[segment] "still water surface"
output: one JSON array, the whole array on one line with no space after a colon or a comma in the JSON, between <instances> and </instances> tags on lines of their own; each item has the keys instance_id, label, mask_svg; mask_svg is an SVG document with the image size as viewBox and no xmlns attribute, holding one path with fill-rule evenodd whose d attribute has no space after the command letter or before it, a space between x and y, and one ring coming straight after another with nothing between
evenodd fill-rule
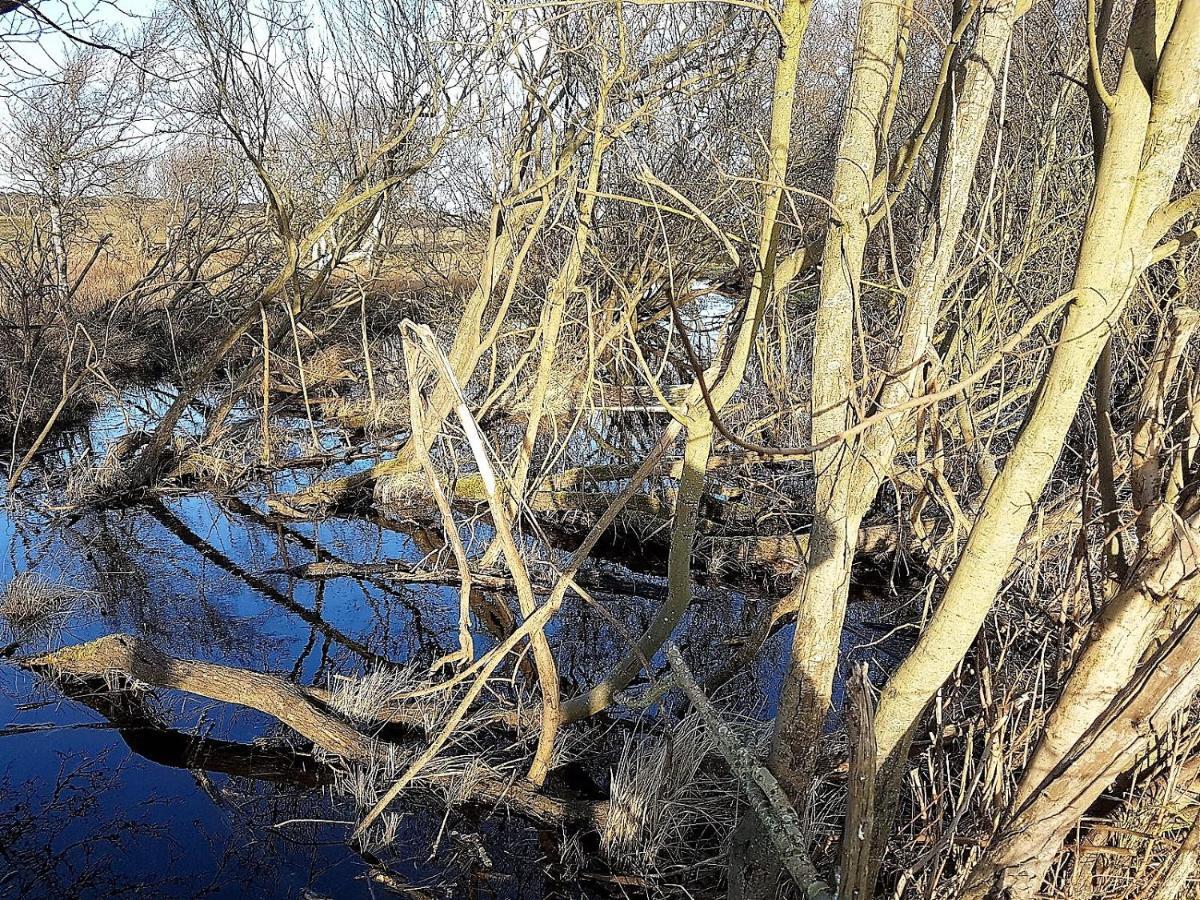
<instances>
[{"instance_id":1,"label":"still water surface","mask_svg":"<svg viewBox=\"0 0 1200 900\"><path fill-rule=\"evenodd\" d=\"M355 811L333 797L319 768L278 750L282 728L262 714L183 695L154 691L117 716L98 702L66 698L57 688L9 663L0 662L0 897L214 897L343 898L397 896L371 879L371 863L345 842ZM228 499L193 494L123 509L94 509L72 517L33 508L19 493L0 514L0 586L26 570L96 593L48 635L24 639L17 656L118 632L137 634L174 656L278 673L302 684L326 685L338 675L359 675L384 661L425 663L454 648L458 589L344 577L310 582L286 571L315 560L421 563L430 549L419 523L334 519L319 523L283 522L268 515L262 493ZM385 859L391 872L430 892L411 896L514 897L613 896L602 887L558 880L555 872L553 838L502 811L446 811L431 801L400 802L400 835ZM748 601L741 591L725 588L704 593L703 618L691 615L680 640L700 660L728 653L727 638L741 629ZM557 633L566 681L584 685L620 648L602 621L579 620L597 639L567 645ZM789 635L784 629L760 656L756 684L739 702L746 711L769 716ZM137 421L112 413L98 416L83 438L94 456ZM627 615L648 614L652 604L629 597ZM20 640L0 621L0 647ZM843 649L848 651L865 639L851 626ZM270 489L284 493L297 484L276 481Z\"/></svg>"}]
</instances>

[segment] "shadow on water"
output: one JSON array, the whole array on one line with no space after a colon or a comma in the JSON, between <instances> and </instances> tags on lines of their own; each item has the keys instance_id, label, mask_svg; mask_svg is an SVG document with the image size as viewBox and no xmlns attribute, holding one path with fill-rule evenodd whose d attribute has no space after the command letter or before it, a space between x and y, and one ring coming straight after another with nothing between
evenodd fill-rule
<instances>
[{"instance_id":1,"label":"shadow on water","mask_svg":"<svg viewBox=\"0 0 1200 900\"><path fill-rule=\"evenodd\" d=\"M346 841L357 812L330 790L330 776L277 721L253 711L167 691L112 692L102 681L54 685L14 665L0 663L0 897L373 897L574 897L615 895L602 881L560 880L558 836L503 810L462 807L451 812L431 799L404 799L396 840L380 858L355 851ZM437 529L419 521L346 519L300 522L274 519L254 492L230 499L195 493L117 509L94 509L66 517L22 501L20 489L0 516L0 583L27 572L84 590L86 601L64 610L42 632L23 631L0 610L0 650L14 658L119 632L145 638L167 654L278 674L300 685L327 686L333 679L406 663L426 666L456 647L458 588L353 574L353 564L396 562L413 568L445 553ZM647 622L656 600L625 589L605 593L603 614L582 603L567 604L551 630L564 680L570 689L587 686L624 648L608 617L638 628ZM720 585L701 588L678 637L686 653L698 661L723 659L766 601ZM752 673L721 693L725 706L763 717L771 715L791 627L775 634ZM126 411L100 413L86 432L71 436L59 455L102 457L106 447L140 422ZM575 750L576 766L591 790L602 789L612 757L609 746ZM859 603L843 643L843 656L880 636L871 629L872 607ZM346 564L347 576L306 578L290 573L314 562ZM149 393L146 418L162 400ZM476 653L488 649L489 636L480 634Z\"/></svg>"}]
</instances>

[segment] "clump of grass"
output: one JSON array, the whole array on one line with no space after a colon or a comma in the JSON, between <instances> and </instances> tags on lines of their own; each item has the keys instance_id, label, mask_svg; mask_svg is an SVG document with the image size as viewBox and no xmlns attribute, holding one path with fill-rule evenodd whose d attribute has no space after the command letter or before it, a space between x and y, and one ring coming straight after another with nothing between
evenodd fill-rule
<instances>
[{"instance_id":1,"label":"clump of grass","mask_svg":"<svg viewBox=\"0 0 1200 900\"><path fill-rule=\"evenodd\" d=\"M375 502L382 505L404 506L415 501L428 501L431 495L426 476L421 472L401 473L387 474L377 479L374 491Z\"/></svg>"},{"instance_id":2,"label":"clump of grass","mask_svg":"<svg viewBox=\"0 0 1200 900\"><path fill-rule=\"evenodd\" d=\"M406 770L422 749L417 743L409 746L381 741L377 753L368 760L351 763L329 756L318 749L314 754L317 759L330 765L333 772L332 793L353 805L355 817L361 819ZM499 764L484 757L480 749L466 752L446 753L428 762L411 782L411 788L434 794L449 807L470 795L474 780L485 775L492 777L516 777L512 765ZM403 803L399 802L378 817L360 838L363 847L370 851L378 851L396 841L403 816Z\"/></svg>"},{"instance_id":3,"label":"clump of grass","mask_svg":"<svg viewBox=\"0 0 1200 900\"><path fill-rule=\"evenodd\" d=\"M359 677L335 676L331 687L329 705L331 709L356 724L369 724L378 723L386 719L389 712L395 709L404 695L423 685L424 681L413 668L377 668ZM431 727L435 722L429 721L426 726Z\"/></svg>"},{"instance_id":4,"label":"clump of grass","mask_svg":"<svg viewBox=\"0 0 1200 900\"><path fill-rule=\"evenodd\" d=\"M316 352L309 354L304 361L305 377L309 388L333 382L353 382L357 378L348 368L355 355L354 350L345 346L334 345L319 348Z\"/></svg>"},{"instance_id":5,"label":"clump of grass","mask_svg":"<svg viewBox=\"0 0 1200 900\"><path fill-rule=\"evenodd\" d=\"M201 484L223 489L231 488L244 477L249 467L244 448L227 444L199 445L187 439L177 439L174 446L177 463L172 474L178 478L196 481Z\"/></svg>"},{"instance_id":6,"label":"clump of grass","mask_svg":"<svg viewBox=\"0 0 1200 900\"><path fill-rule=\"evenodd\" d=\"M388 392L380 395L374 403L369 396L337 396L323 402L322 406L327 417L350 427L361 428L371 435L385 435L398 430L406 430L409 422L408 395Z\"/></svg>"},{"instance_id":7,"label":"clump of grass","mask_svg":"<svg viewBox=\"0 0 1200 900\"><path fill-rule=\"evenodd\" d=\"M457 691L446 691L423 695L416 701L404 699L430 683L418 668L379 668L357 677L337 676L331 685L327 703L331 710L359 726L377 726L396 717L399 712L416 712L425 733L434 734L441 728L461 697ZM515 778L528 764L528 759L512 751L520 745L497 741L487 713L469 714L456 729L444 752L423 766L412 782L412 786L441 799L449 807L472 795L477 778ZM409 744L379 741L377 753L369 760L356 762L330 757L318 749L314 755L328 763L334 771L332 793L350 802L361 819L405 771L423 749L420 741ZM392 809L378 818L361 840L368 849L380 849L395 840L404 805L398 802Z\"/></svg>"},{"instance_id":8,"label":"clump of grass","mask_svg":"<svg viewBox=\"0 0 1200 900\"><path fill-rule=\"evenodd\" d=\"M118 458L113 454L108 454L99 465L82 464L75 467L69 472L64 492L67 503L73 507L83 506L103 499L119 493L127 475L125 469Z\"/></svg>"},{"instance_id":9,"label":"clump of grass","mask_svg":"<svg viewBox=\"0 0 1200 900\"><path fill-rule=\"evenodd\" d=\"M627 739L610 781L611 813L601 834L601 849L615 865L652 877L673 867L698 864L698 859L683 859L681 851L695 852L699 845L696 836L697 829L707 829L723 838L732 833L738 817L737 786L731 774L711 763L717 749L702 720L694 711L664 735ZM760 738L753 729L740 728L749 743L756 744Z\"/></svg>"},{"instance_id":10,"label":"clump of grass","mask_svg":"<svg viewBox=\"0 0 1200 900\"><path fill-rule=\"evenodd\" d=\"M0 619L14 640L26 642L40 641L49 642L57 639L74 618L99 608L99 597L95 592L79 588L60 581L53 581L35 572L23 572L15 576L0 595Z\"/></svg>"}]
</instances>

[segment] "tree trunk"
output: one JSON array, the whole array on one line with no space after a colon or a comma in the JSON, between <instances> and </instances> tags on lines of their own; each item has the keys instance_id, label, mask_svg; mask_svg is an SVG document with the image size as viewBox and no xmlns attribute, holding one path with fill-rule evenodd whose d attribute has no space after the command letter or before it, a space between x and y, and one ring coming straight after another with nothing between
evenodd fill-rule
<instances>
[{"instance_id":1,"label":"tree trunk","mask_svg":"<svg viewBox=\"0 0 1200 900\"><path fill-rule=\"evenodd\" d=\"M1200 107L1200 0L1182 0L1176 16L1174 4L1142 0L1136 8L1118 89L1114 96L1106 142L1074 279L1072 305L1039 392L1007 462L992 487L940 603L916 645L885 687L875 721L881 759L901 767L912 735L928 702L964 657L984 621L1019 544L1033 510L1053 470L1093 368L1136 278L1150 262L1155 237L1148 227L1151 217L1169 198Z\"/></svg>"}]
</instances>

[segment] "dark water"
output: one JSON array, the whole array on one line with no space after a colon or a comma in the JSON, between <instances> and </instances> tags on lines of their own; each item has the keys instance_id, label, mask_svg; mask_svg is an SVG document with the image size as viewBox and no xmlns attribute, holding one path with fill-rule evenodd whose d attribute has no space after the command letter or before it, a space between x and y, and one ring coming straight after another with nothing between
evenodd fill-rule
<instances>
[{"instance_id":1,"label":"dark water","mask_svg":"<svg viewBox=\"0 0 1200 900\"><path fill-rule=\"evenodd\" d=\"M346 898L396 895L370 877L374 860L356 853L345 841L358 811L331 790L318 766L279 750L282 728L263 714L159 690L116 712L100 698L74 697L11 664L0 662L0 897L225 897ZM326 685L337 675L361 675L383 661L427 663L456 647L457 589L350 578L309 581L280 572L314 560L421 562L427 555L420 522L339 520L311 523L278 521L267 515L262 493L227 499L192 494L145 506L89 511L70 519L22 501L41 490L35 478L0 514L0 583L26 570L94 592L97 599L63 620L51 634L24 641L16 656L122 631L142 636L171 655L278 673L302 684ZM613 896L606 887L559 879L554 836L502 811L463 810L449 814L434 801L403 797L395 807L403 816L397 840L384 856L389 872L439 897ZM585 686L620 649L603 618L583 608L566 611L554 630L565 680ZM752 612L741 590L707 589L682 630L681 644L697 662L727 655L727 640ZM763 652L753 684L726 701L769 716L789 635L785 630ZM136 421L112 414L99 416L83 439L94 454ZM611 611L624 621L638 621L653 608L646 600L627 596ZM0 648L14 640L0 621ZM297 482L278 481L270 489L285 492ZM847 649L863 637L848 630ZM198 747L205 752L205 768L196 766Z\"/></svg>"},{"instance_id":2,"label":"dark water","mask_svg":"<svg viewBox=\"0 0 1200 900\"><path fill-rule=\"evenodd\" d=\"M139 890L153 896L370 896L363 862L346 848L344 825L269 827L288 818L342 819L322 791L309 785L274 784L217 773L204 774L150 761L132 749L103 716L9 665L0 667L0 721L6 729L37 725L47 729L0 737L2 871L0 893L6 896L116 896ZM370 664L363 650L393 659L410 658L424 635L444 630L440 589L423 589L420 607L369 585L342 579L316 584L251 573L313 559L309 541L318 539L346 560L418 557L403 537L377 528L296 526L300 542L229 516L208 498L187 498L156 509L98 512L62 527L0 521L6 576L28 569L102 592L101 609L74 617L56 638L63 645L118 631L143 635L172 655L288 674L303 683L324 683L330 674L361 672ZM276 729L264 715L179 696L163 700L156 711L173 729L245 744ZM32 865L46 868L32 883L27 876Z\"/></svg>"}]
</instances>

